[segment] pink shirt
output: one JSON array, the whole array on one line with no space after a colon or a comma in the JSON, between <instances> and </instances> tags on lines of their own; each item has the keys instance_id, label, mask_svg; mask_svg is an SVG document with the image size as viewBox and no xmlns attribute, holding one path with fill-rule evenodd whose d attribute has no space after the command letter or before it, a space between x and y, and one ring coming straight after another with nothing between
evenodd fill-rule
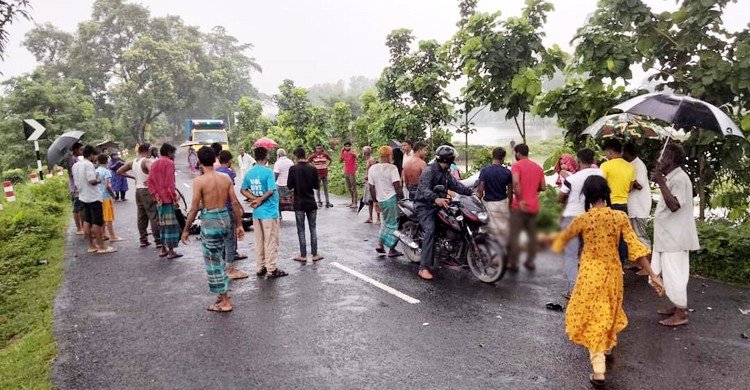
<instances>
[{"instance_id":1,"label":"pink shirt","mask_svg":"<svg viewBox=\"0 0 750 390\"><path fill-rule=\"evenodd\" d=\"M539 205L538 190L545 181L544 173L542 168L531 160L527 158L516 162L512 165L511 169L512 175L518 175L519 179L521 198L527 205L527 212L534 214L538 213L539 209ZM511 208L516 209L520 209L518 196L514 196Z\"/></svg>"},{"instance_id":2,"label":"pink shirt","mask_svg":"<svg viewBox=\"0 0 750 390\"><path fill-rule=\"evenodd\" d=\"M156 201L165 204L176 202L175 171L175 166L173 161L167 157L161 156L159 159L150 165L149 173L147 182L149 191Z\"/></svg>"},{"instance_id":3,"label":"pink shirt","mask_svg":"<svg viewBox=\"0 0 750 390\"><path fill-rule=\"evenodd\" d=\"M344 160L344 174L356 174L356 158L357 158L354 154L350 152L342 151L341 155Z\"/></svg>"}]
</instances>

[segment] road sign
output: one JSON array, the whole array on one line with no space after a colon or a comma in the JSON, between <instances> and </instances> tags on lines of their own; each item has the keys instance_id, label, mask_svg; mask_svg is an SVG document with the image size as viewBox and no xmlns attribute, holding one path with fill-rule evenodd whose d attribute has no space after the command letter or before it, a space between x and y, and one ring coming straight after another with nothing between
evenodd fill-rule
<instances>
[{"instance_id":1,"label":"road sign","mask_svg":"<svg viewBox=\"0 0 750 390\"><path fill-rule=\"evenodd\" d=\"M39 148L38 138L43 135L46 130L43 124L45 120L27 119L23 120L24 134L28 141L33 141L37 160L38 178L44 181L44 176L42 170L41 158Z\"/></svg>"},{"instance_id":2,"label":"road sign","mask_svg":"<svg viewBox=\"0 0 750 390\"><path fill-rule=\"evenodd\" d=\"M26 119L23 121L24 125L24 134L28 142L29 141L36 141L45 133L46 129L41 121L43 122L43 120L30 119Z\"/></svg>"}]
</instances>

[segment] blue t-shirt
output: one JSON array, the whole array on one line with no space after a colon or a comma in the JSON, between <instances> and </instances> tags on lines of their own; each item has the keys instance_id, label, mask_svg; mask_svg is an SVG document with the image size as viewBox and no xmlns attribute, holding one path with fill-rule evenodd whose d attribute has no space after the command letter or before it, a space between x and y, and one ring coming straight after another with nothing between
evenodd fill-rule
<instances>
[{"instance_id":1,"label":"blue t-shirt","mask_svg":"<svg viewBox=\"0 0 750 390\"><path fill-rule=\"evenodd\" d=\"M231 179L233 186L235 183L236 173L230 168L221 166L221 167L216 168L216 171L220 173L226 174ZM230 198L228 197L226 205L227 210L231 213L232 212L232 208Z\"/></svg>"},{"instance_id":2,"label":"blue t-shirt","mask_svg":"<svg viewBox=\"0 0 750 390\"><path fill-rule=\"evenodd\" d=\"M241 189L249 190L254 196L258 197L262 196L270 190L274 191L272 196L261 204L258 208L254 209L253 214L253 218L263 220L279 218L279 197L277 189L275 176L273 172L270 168L260 165L256 165L246 173Z\"/></svg>"},{"instance_id":3,"label":"blue t-shirt","mask_svg":"<svg viewBox=\"0 0 750 390\"><path fill-rule=\"evenodd\" d=\"M110 170L105 167L99 166L101 167L96 168L96 172L98 176L98 178L102 181L97 185L102 195L102 199L111 199L112 197L107 189L105 183L107 179L111 180L112 174Z\"/></svg>"},{"instance_id":4,"label":"blue t-shirt","mask_svg":"<svg viewBox=\"0 0 750 390\"><path fill-rule=\"evenodd\" d=\"M479 181L483 181L485 190L484 201L499 201L507 199L508 196L507 191L508 187L512 181L512 175L509 169L501 165L491 164L480 171Z\"/></svg>"}]
</instances>

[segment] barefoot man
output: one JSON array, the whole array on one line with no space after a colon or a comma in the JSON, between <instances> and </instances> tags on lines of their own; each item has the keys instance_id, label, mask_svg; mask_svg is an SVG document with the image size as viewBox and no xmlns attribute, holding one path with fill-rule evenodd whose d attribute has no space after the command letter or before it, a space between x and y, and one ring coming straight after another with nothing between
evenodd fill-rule
<instances>
[{"instance_id":1,"label":"barefoot man","mask_svg":"<svg viewBox=\"0 0 750 390\"><path fill-rule=\"evenodd\" d=\"M182 243L187 244L189 237L189 228L195 220L198 210L202 205L201 220L201 243L210 291L219 294L216 303L208 307L208 311L228 312L233 309L227 292L229 279L228 280L225 256L225 247L226 236L230 234L236 234L239 241L244 238L244 231L241 224L237 224L233 233L231 229L231 222L230 215L226 207L227 198L230 199L233 214L236 221L241 220L242 212L241 206L235 195L231 180L227 175L215 172L213 168L216 157L214 150L208 147L202 147L198 152L199 161L203 168L203 174L193 180L193 195L190 209L182 236Z\"/></svg>"},{"instance_id":2,"label":"barefoot man","mask_svg":"<svg viewBox=\"0 0 750 390\"><path fill-rule=\"evenodd\" d=\"M680 144L668 144L651 179L659 186L661 195L654 214L654 230L653 251L651 267L654 273L662 277L667 298L672 303L672 307L666 310L660 310L659 314L670 316L666 319L659 322L663 325L673 327L684 325L688 323L687 287L689 279L689 252L700 249L699 241L694 216L692 182L690 178L680 166L685 162L685 151Z\"/></svg>"}]
</instances>

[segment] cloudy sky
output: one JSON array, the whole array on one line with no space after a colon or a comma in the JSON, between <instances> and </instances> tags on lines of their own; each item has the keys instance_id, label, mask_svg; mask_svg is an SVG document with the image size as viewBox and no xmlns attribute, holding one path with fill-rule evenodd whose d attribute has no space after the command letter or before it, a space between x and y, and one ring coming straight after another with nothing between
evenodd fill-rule
<instances>
[{"instance_id":1,"label":"cloudy sky","mask_svg":"<svg viewBox=\"0 0 750 390\"><path fill-rule=\"evenodd\" d=\"M290 78L301 86L310 86L317 83L331 82L359 75L376 78L387 63L388 55L384 43L387 34L395 28L410 28L419 39L447 40L453 33L458 15L457 0L277 0L271 1L247 0L136 0L148 7L153 15L179 15L186 23L199 26L205 31L216 25L224 25L230 34L255 45L252 54L265 70L254 76L256 85L262 92L273 93L284 78ZM4 78L27 72L35 66L34 58L20 45L24 34L36 23L50 22L67 31L74 31L78 23L88 18L93 0L31 0L33 22L19 21L10 28L11 40L6 60L0 64L0 71ZM549 18L546 30L548 43L556 43L567 50L571 39L577 29L595 8L596 0L552 0L556 8ZM750 1L742 0L737 4L731 4L725 15L725 24L731 30L740 30L750 21ZM479 8L483 11L501 11L504 16L519 15L524 0L479 0ZM657 11L675 9L675 0L646 0Z\"/></svg>"}]
</instances>

